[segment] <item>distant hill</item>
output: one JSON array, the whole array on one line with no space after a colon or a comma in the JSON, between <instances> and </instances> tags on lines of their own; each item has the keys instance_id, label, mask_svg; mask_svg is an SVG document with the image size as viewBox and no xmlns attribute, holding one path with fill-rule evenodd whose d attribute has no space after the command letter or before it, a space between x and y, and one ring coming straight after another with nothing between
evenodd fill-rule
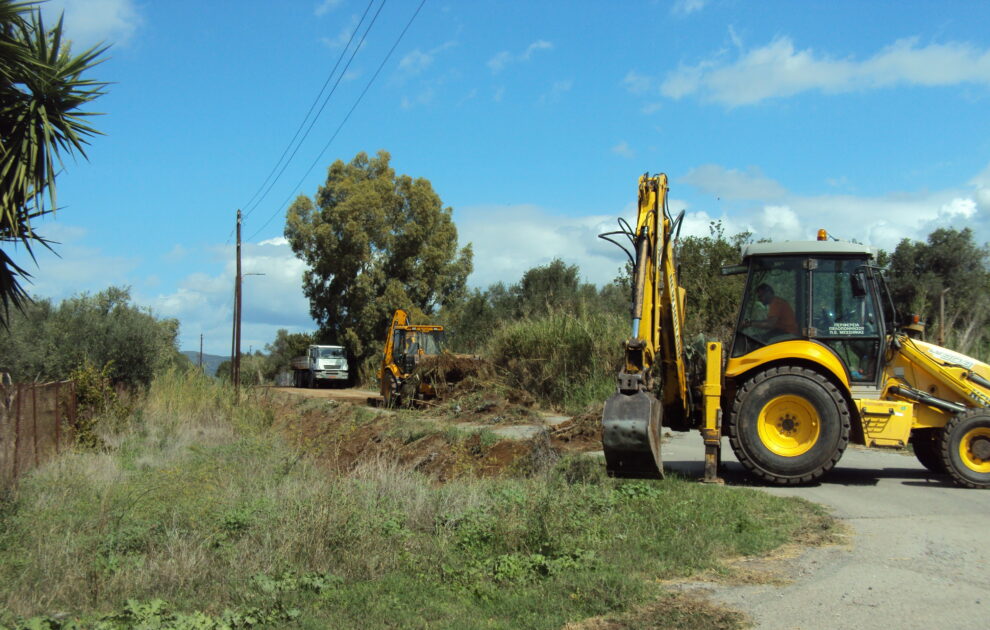
<instances>
[{"instance_id":1,"label":"distant hill","mask_svg":"<svg viewBox=\"0 0 990 630\"><path fill-rule=\"evenodd\" d=\"M224 361L230 360L229 356L214 355L203 353L203 365L205 374L209 376L215 376L217 367ZM199 364L199 351L181 351L181 353L189 359L194 366Z\"/></svg>"}]
</instances>

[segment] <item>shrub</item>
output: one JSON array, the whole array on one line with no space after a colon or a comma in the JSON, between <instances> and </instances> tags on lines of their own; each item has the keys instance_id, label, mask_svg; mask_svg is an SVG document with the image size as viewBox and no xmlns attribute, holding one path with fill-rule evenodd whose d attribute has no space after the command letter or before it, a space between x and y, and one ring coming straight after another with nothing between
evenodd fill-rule
<instances>
[{"instance_id":1,"label":"shrub","mask_svg":"<svg viewBox=\"0 0 990 630\"><path fill-rule=\"evenodd\" d=\"M614 388L614 379L623 359L620 344L625 332L625 323L621 317L606 313L596 313L577 315L561 311L555 311L543 316L508 323L494 333L488 343L486 353L494 363L508 373L511 384L526 390L555 406L578 410L593 401L605 400Z\"/></svg>"}]
</instances>

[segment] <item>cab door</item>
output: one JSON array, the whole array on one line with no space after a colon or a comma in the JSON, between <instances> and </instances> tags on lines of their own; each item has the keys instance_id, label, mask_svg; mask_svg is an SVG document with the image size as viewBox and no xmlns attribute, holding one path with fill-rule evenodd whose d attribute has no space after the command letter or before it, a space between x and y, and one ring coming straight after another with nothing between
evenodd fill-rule
<instances>
[{"instance_id":1,"label":"cab door","mask_svg":"<svg viewBox=\"0 0 990 630\"><path fill-rule=\"evenodd\" d=\"M868 384L876 383L880 373L883 341L883 321L877 307L877 303L866 262L860 258L815 258L811 273L811 291L810 300L811 324L809 337L829 346L846 366L851 383Z\"/></svg>"}]
</instances>

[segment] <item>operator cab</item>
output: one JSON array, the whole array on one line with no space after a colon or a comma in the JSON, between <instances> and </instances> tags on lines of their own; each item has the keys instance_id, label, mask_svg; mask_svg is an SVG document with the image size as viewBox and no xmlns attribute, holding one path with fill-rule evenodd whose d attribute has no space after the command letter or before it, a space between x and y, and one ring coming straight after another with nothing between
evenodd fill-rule
<instances>
[{"instance_id":1,"label":"operator cab","mask_svg":"<svg viewBox=\"0 0 990 630\"><path fill-rule=\"evenodd\" d=\"M424 330L395 328L394 332L393 351L396 362L406 373L411 372L419 361L420 356L440 355L444 347L445 335L443 329Z\"/></svg>"},{"instance_id":2,"label":"operator cab","mask_svg":"<svg viewBox=\"0 0 990 630\"><path fill-rule=\"evenodd\" d=\"M738 358L764 347L790 340L808 340L824 345L843 362L851 382L864 384L877 382L885 337L884 316L879 300L881 283L878 270L872 266L873 250L861 244L821 240L807 242L753 243L743 248L743 264L730 270L749 274L729 357Z\"/></svg>"}]
</instances>

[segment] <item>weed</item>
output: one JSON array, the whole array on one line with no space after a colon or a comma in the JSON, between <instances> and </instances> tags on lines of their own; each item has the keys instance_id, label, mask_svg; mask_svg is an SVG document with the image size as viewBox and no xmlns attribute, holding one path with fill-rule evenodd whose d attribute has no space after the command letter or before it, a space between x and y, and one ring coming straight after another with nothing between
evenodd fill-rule
<instances>
[{"instance_id":1,"label":"weed","mask_svg":"<svg viewBox=\"0 0 990 630\"><path fill-rule=\"evenodd\" d=\"M608 616L636 628L636 613L657 596L656 580L720 569L725 556L763 553L793 536L829 529L826 517L806 504L739 489L716 488L671 477L662 483L614 481L605 477L600 463L580 458L557 458L544 435L532 443L523 467L497 479L451 475L445 485L401 460L406 441L430 440L459 466L481 468L487 455L505 446L491 432L430 434L413 418L335 409L334 423L314 415L313 452L353 451L348 466L334 472L302 456L269 428L265 402L249 395L234 409L227 390L175 372L155 383L132 417L141 419L115 434L104 451L71 452L24 477L17 491L0 504L0 627L164 627L245 628L286 626L360 628L556 628L594 616ZM353 435L376 435L382 448L360 451ZM650 623L663 627L665 617L649 613Z\"/></svg>"}]
</instances>

